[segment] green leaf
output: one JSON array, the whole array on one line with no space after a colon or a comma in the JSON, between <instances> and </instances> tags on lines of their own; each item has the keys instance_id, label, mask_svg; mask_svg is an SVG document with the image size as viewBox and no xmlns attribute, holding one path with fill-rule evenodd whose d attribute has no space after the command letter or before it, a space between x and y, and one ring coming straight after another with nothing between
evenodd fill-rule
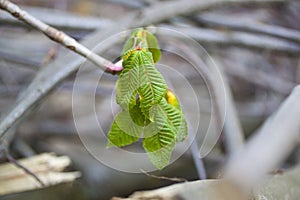
<instances>
[{"instance_id":1,"label":"green leaf","mask_svg":"<svg viewBox=\"0 0 300 200\"><path fill-rule=\"evenodd\" d=\"M169 128L167 127L163 127L159 132L154 135L150 137L145 138L143 141L143 146L151 162L159 169L161 169L165 167L170 161L171 156L176 140L174 133L170 132Z\"/></svg>"},{"instance_id":2,"label":"green leaf","mask_svg":"<svg viewBox=\"0 0 300 200\"><path fill-rule=\"evenodd\" d=\"M180 126L177 131L177 135L176 136L177 142L181 142L185 140L187 138L188 134L188 129L186 120L182 112L181 115L181 120L182 118Z\"/></svg>"},{"instance_id":3,"label":"green leaf","mask_svg":"<svg viewBox=\"0 0 300 200\"><path fill-rule=\"evenodd\" d=\"M148 48L148 45L146 39L146 34L144 29L142 28L138 28L134 30L133 30L129 37L126 41L122 50L121 56L123 57L123 56L129 52L129 51L134 50L139 46L141 48Z\"/></svg>"},{"instance_id":4,"label":"green leaf","mask_svg":"<svg viewBox=\"0 0 300 200\"><path fill-rule=\"evenodd\" d=\"M143 50L136 50L131 53L127 59L123 61L124 70L122 72L117 82L116 92L117 103L125 110L130 110L129 105L135 105L136 96L139 95L140 99L140 103L141 109L145 116L148 116L149 109L154 105L159 103L164 96L166 92L167 87L165 81L162 76L159 72L154 66L152 58L152 54Z\"/></svg>"},{"instance_id":5,"label":"green leaf","mask_svg":"<svg viewBox=\"0 0 300 200\"><path fill-rule=\"evenodd\" d=\"M123 66L124 68L119 77L116 84L116 100L119 105L125 110L129 110L129 104L134 105L135 105L136 95L137 95L137 91L139 84L139 80L140 72L139 67L140 63L138 58L137 60L138 53L137 52L139 51L135 51L130 54L130 56L126 59L128 60L123 61Z\"/></svg>"},{"instance_id":6,"label":"green leaf","mask_svg":"<svg viewBox=\"0 0 300 200\"><path fill-rule=\"evenodd\" d=\"M123 60L127 60L126 59L126 54L129 52L138 48L146 49L152 53L153 59L155 63L158 62L161 56L161 54L159 46L156 38L153 34L148 31L143 29L144 28L136 28L130 35L130 36L125 43L124 48L123 46L122 54ZM124 58L125 55L125 59Z\"/></svg>"},{"instance_id":7,"label":"green leaf","mask_svg":"<svg viewBox=\"0 0 300 200\"><path fill-rule=\"evenodd\" d=\"M136 124L140 126L144 126L148 124L149 122L149 121L144 115L141 110L140 106L140 102L139 98L137 98L135 104L136 105L130 106L131 108L129 111L130 115L132 119Z\"/></svg>"},{"instance_id":8,"label":"green leaf","mask_svg":"<svg viewBox=\"0 0 300 200\"><path fill-rule=\"evenodd\" d=\"M144 138L143 144L144 148L153 164L160 169L164 167L168 164L170 160L171 154L175 145L176 141L180 141L184 140L187 134L187 129L186 122L183 115L181 111L169 104L164 97L159 104L155 105L150 109L149 114L150 118L154 121L148 125L144 130Z\"/></svg>"},{"instance_id":9,"label":"green leaf","mask_svg":"<svg viewBox=\"0 0 300 200\"><path fill-rule=\"evenodd\" d=\"M161 56L161 52L156 38L153 34L148 31L144 31L146 32L146 38L148 49L152 54L153 58L153 59L155 63L158 62Z\"/></svg>"},{"instance_id":10,"label":"green leaf","mask_svg":"<svg viewBox=\"0 0 300 200\"><path fill-rule=\"evenodd\" d=\"M128 145L134 142L138 141L141 136L143 130L143 126L141 126L135 123L132 119L130 114L126 111L121 111L123 112L118 113L113 123L110 131L108 134L108 140L107 147L115 146L120 147Z\"/></svg>"},{"instance_id":11,"label":"green leaf","mask_svg":"<svg viewBox=\"0 0 300 200\"><path fill-rule=\"evenodd\" d=\"M154 66L148 65L144 65L140 67L140 78L139 76L140 82L140 86L138 90L141 100L141 109L145 116L149 117L149 112L150 108L156 104L159 104L161 100L165 95L167 87L166 83L162 76L159 72Z\"/></svg>"},{"instance_id":12,"label":"green leaf","mask_svg":"<svg viewBox=\"0 0 300 200\"><path fill-rule=\"evenodd\" d=\"M160 103L156 105L151 108L149 114L150 118L154 121L156 126L147 126L144 131L145 136L149 138L149 135L154 134L160 130L162 126L166 126L164 127L170 129L168 130L176 135L177 142L182 141L187 137L187 124L183 114L181 110L179 110L175 107L169 104L165 98L163 98Z\"/></svg>"}]
</instances>

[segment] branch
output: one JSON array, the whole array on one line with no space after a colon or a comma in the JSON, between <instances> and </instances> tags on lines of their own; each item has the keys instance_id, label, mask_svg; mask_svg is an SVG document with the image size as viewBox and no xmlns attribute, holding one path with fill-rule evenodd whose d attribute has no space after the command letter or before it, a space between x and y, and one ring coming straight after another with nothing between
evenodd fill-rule
<instances>
[{"instance_id":1,"label":"branch","mask_svg":"<svg viewBox=\"0 0 300 200\"><path fill-rule=\"evenodd\" d=\"M242 130L241 123L238 116L235 103L232 92L225 73L223 72L226 67L222 66L215 57L214 62L216 66L219 66L219 72L222 78L223 82L223 86L225 91L225 103L226 101L225 107L226 111L225 116L224 130L223 128L224 134L224 141L226 150L230 156L236 154L244 145L244 134ZM221 101L218 105L222 105ZM215 72L215 77L218 72ZM217 84L221 84L219 83L214 83Z\"/></svg>"},{"instance_id":2,"label":"branch","mask_svg":"<svg viewBox=\"0 0 300 200\"><path fill-rule=\"evenodd\" d=\"M238 77L251 83L254 84L263 88L269 89L277 93L285 95L291 94L290 93L295 86L297 84L292 82L291 81L285 80L274 73L268 73L261 70L256 70L249 67L240 65L235 62L234 64L229 61L228 62L224 61L226 66L225 70L229 75ZM255 77L257 78L252 78Z\"/></svg>"},{"instance_id":3,"label":"branch","mask_svg":"<svg viewBox=\"0 0 300 200\"><path fill-rule=\"evenodd\" d=\"M28 169L21 164L16 160L7 152L6 151L6 156L10 163L14 164L16 166L21 169L27 174L34 178L40 185L41 187L45 187L46 185L42 182L43 181L36 176L38 175L36 175Z\"/></svg>"},{"instance_id":4,"label":"branch","mask_svg":"<svg viewBox=\"0 0 300 200\"><path fill-rule=\"evenodd\" d=\"M295 87L291 94L282 104L276 113L269 117L257 134L252 137L243 150L230 161L226 169L226 176L232 179L240 186L244 189L249 189L261 181L267 174L269 172L275 169L290 154L294 147L298 144L300 131L299 114L300 116L300 85Z\"/></svg>"},{"instance_id":5,"label":"branch","mask_svg":"<svg viewBox=\"0 0 300 200\"><path fill-rule=\"evenodd\" d=\"M113 21L108 19L104 19L95 17L80 16L69 12L54 9L37 7L22 6L24 10L31 14L38 19L51 26L55 27L59 29L69 30L88 31L93 31L97 29L103 29L108 26L112 25ZM1 24L7 24L17 26L24 26L25 24L21 22L14 17L5 12L0 12L0 20Z\"/></svg>"},{"instance_id":6,"label":"branch","mask_svg":"<svg viewBox=\"0 0 300 200\"><path fill-rule=\"evenodd\" d=\"M187 182L187 180L183 178L172 177L160 176L155 175L147 173L146 171L142 170L142 173L149 177L157 179L170 181L175 182Z\"/></svg>"},{"instance_id":7,"label":"branch","mask_svg":"<svg viewBox=\"0 0 300 200\"><path fill-rule=\"evenodd\" d=\"M254 4L277 3L281 3L286 1L284 0L200 0L180 0L178 1L173 1L154 4L151 9L147 9L141 14L141 18L137 24L137 26L143 26L146 24L150 24L160 22L177 15L190 14L196 11L202 10L206 10L217 6L221 6L223 4L240 4L238 3L245 4L250 3Z\"/></svg>"},{"instance_id":8,"label":"branch","mask_svg":"<svg viewBox=\"0 0 300 200\"><path fill-rule=\"evenodd\" d=\"M178 31L189 36L196 40L202 44L210 45L227 46L241 47L248 48L256 50L268 50L276 52L279 52L287 54L299 55L300 51L300 45L296 44L293 42L288 41L269 36L258 34L242 33L244 32L232 31L226 32L215 30L203 28L186 27L182 27L167 25L162 25L157 27L166 28ZM172 33L166 33L166 36L173 36ZM175 37L179 35L180 34L176 34Z\"/></svg>"},{"instance_id":9,"label":"branch","mask_svg":"<svg viewBox=\"0 0 300 200\"><path fill-rule=\"evenodd\" d=\"M48 37L52 40L56 42L61 44L71 50L81 55L89 60L99 67L103 70L111 73L115 73L117 71L121 71L122 69L115 66L109 61L101 57L94 53L84 46L79 43L74 39L70 37L63 32L56 29L44 23L38 19L29 14L25 11L22 10L16 5L7 0L0 0L0 8L7 11L15 17L42 32Z\"/></svg>"},{"instance_id":10,"label":"branch","mask_svg":"<svg viewBox=\"0 0 300 200\"><path fill-rule=\"evenodd\" d=\"M37 181L40 185L41 187L45 187L45 184L41 181L37 175L36 175L30 170L24 166L15 159L13 158L4 145L2 146L4 147L0 146L0 151L4 152L5 156L9 162L16 166L17 167L22 170L27 174Z\"/></svg>"},{"instance_id":11,"label":"branch","mask_svg":"<svg viewBox=\"0 0 300 200\"><path fill-rule=\"evenodd\" d=\"M238 18L223 16L225 15L207 14L201 14L196 17L196 19L200 22L213 27L219 26L227 28L230 28L230 30L246 31L248 32L259 33L272 36L282 38L280 39L285 39L296 42L299 44L300 42L300 32L296 30L280 27L278 26L265 24L261 23L251 20L242 20Z\"/></svg>"}]
</instances>

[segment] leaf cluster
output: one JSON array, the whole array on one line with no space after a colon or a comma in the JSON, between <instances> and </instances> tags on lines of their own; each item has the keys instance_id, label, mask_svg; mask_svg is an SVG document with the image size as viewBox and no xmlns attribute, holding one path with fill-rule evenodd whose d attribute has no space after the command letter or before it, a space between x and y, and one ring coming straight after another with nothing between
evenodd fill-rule
<instances>
[{"instance_id":1,"label":"leaf cluster","mask_svg":"<svg viewBox=\"0 0 300 200\"><path fill-rule=\"evenodd\" d=\"M158 61L161 55L157 41L154 35L144 29L140 28L133 31L125 44L122 52L123 66L123 70L119 76L116 86L116 97L117 103L121 106L122 111L116 115L114 121L108 134L108 147L114 146L121 147L131 144L141 139L145 150L152 163L159 169L164 168L170 161L171 155L176 143L184 140L187 135L187 124L180 106L178 99L171 90L169 90L163 77L155 67L154 63Z\"/></svg>"}]
</instances>

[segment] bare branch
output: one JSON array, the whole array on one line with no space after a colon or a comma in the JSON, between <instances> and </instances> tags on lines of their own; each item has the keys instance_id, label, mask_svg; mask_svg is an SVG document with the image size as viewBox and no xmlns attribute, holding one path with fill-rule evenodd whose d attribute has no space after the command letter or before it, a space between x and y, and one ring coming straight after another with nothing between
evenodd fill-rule
<instances>
[{"instance_id":1,"label":"bare branch","mask_svg":"<svg viewBox=\"0 0 300 200\"><path fill-rule=\"evenodd\" d=\"M22 6L22 8L32 15L38 19L51 26L55 27L59 29L68 30L93 31L97 29L103 29L108 26L112 25L113 21L112 20L95 17L80 16L76 14L60 10L45 8L38 7ZM24 26L25 24L20 21L6 12L0 12L0 24L7 24L17 26Z\"/></svg>"},{"instance_id":2,"label":"bare branch","mask_svg":"<svg viewBox=\"0 0 300 200\"><path fill-rule=\"evenodd\" d=\"M15 17L42 32L48 37L52 40L63 45L76 53L81 55L86 58L105 71L113 73L116 71L120 71L123 69L115 67L113 63L99 56L84 46L79 43L74 39L70 37L63 32L56 29L44 23L38 19L27 13L26 11L22 10L16 5L7 0L0 0L0 8L10 13Z\"/></svg>"},{"instance_id":3,"label":"bare branch","mask_svg":"<svg viewBox=\"0 0 300 200\"><path fill-rule=\"evenodd\" d=\"M252 49L257 50L268 50L276 52L281 52L281 53L298 55L300 52L300 45L296 44L293 42L284 40L269 36L258 34L249 33L234 31L224 32L216 30L203 28L186 27L182 27L167 25L162 25L158 27L173 29L172 30L179 31L191 37L199 42L203 44L210 45L226 46L243 47ZM166 33L170 36L171 33Z\"/></svg>"},{"instance_id":4,"label":"bare branch","mask_svg":"<svg viewBox=\"0 0 300 200\"><path fill-rule=\"evenodd\" d=\"M252 3L256 3L260 4L267 3L278 3L285 2L285 0L208 0L178 0L180 1L162 2L164 3L155 4L149 9L144 10L144 11L141 15L141 19L137 24L137 26L142 26L146 24L156 23L177 15L188 14L186 13L190 14L193 12L198 11L200 7L202 11L211 8L215 6L219 6L223 4Z\"/></svg>"},{"instance_id":5,"label":"bare branch","mask_svg":"<svg viewBox=\"0 0 300 200\"><path fill-rule=\"evenodd\" d=\"M300 32L296 30L280 27L278 26L265 24L253 21L254 20L242 20L238 18L224 16L224 15L209 14L205 13L207 14L202 14L197 16L196 19L202 23L204 23L209 26L219 26L229 28L232 30L246 31L248 32L259 33L272 36L278 37L284 39L290 40L295 42L300 43Z\"/></svg>"},{"instance_id":6,"label":"bare branch","mask_svg":"<svg viewBox=\"0 0 300 200\"><path fill-rule=\"evenodd\" d=\"M248 67L239 65L240 64L234 64L233 66L233 63L227 62L228 63L227 65L225 61L226 68L224 68L226 72L230 75L238 77L258 86L269 89L275 92L280 94L287 95L291 92L296 83L280 78L277 74L268 73L261 70L255 70ZM255 78L252 77L257 77Z\"/></svg>"},{"instance_id":7,"label":"bare branch","mask_svg":"<svg viewBox=\"0 0 300 200\"><path fill-rule=\"evenodd\" d=\"M223 81L223 85L225 92L226 97L225 98L225 103L226 101L225 108L226 110L224 127L223 132L224 130L224 141L226 150L230 156L233 155L239 151L244 145L244 133L243 133L240 120L236 110L236 107L232 92L225 73L223 71L224 67L219 63L217 59L214 59L215 64L217 65L219 69L219 73L221 74ZM219 105L223 105L220 102ZM215 74L218 72L214 72ZM214 84L218 84L220 83L216 83Z\"/></svg>"},{"instance_id":8,"label":"bare branch","mask_svg":"<svg viewBox=\"0 0 300 200\"><path fill-rule=\"evenodd\" d=\"M146 171L142 170L142 174L143 173L148 176L156 179L165 180L175 182L187 182L187 180L183 178L171 177L159 176L147 173Z\"/></svg>"}]
</instances>

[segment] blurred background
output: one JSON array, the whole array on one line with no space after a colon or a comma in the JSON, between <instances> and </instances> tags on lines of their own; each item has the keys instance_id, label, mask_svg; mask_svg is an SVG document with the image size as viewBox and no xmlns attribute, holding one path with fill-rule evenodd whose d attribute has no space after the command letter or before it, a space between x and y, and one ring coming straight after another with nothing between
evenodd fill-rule
<instances>
[{"instance_id":1,"label":"blurred background","mask_svg":"<svg viewBox=\"0 0 300 200\"><path fill-rule=\"evenodd\" d=\"M295 85L300 84L300 1L271 1L267 3L249 3L224 3L203 10L172 17L155 24L147 24L153 26L166 28L183 33L197 41L208 53L224 73L232 93L239 120L245 137L251 136L270 114L276 111L280 104L290 93ZM72 109L72 98L73 86L76 75L75 73L62 82L50 95L35 108L35 112L19 123L15 130L12 138L8 141L11 154L16 158L22 158L45 152L54 152L60 155L68 155L73 163L67 170L81 171L82 177L71 183L58 185L38 190L2 196L0 198L8 200L19 199L109 199L115 196L125 197L137 190L151 189L173 184L173 181L154 178L143 173L126 173L108 167L93 157L82 144L74 124ZM1 120L14 105L17 99L22 100L22 93L41 69L58 59L70 51L50 40L44 35L21 22L15 20L3 11L0 11L0 114ZM35 0L15 0L14 2L36 17L65 32L80 42L96 30L105 30L113 26L119 31L124 31L119 21L132 13L163 3L173 2L165 0L134 0L130 1L118 0L53 0L49 1ZM117 76L105 74L99 79L99 69L92 66L83 72L76 92L76 107L82 111L79 126L87 128L85 137L95 149L105 146L106 138L100 135L98 126L89 122L93 114L87 108L89 95L93 93L94 83L99 83L95 93L95 108L104 132L108 131L113 119L111 101ZM193 67L187 61L172 53L178 49L188 55L190 54L183 45L169 35L158 35L158 41L163 51L161 64L169 66L181 74L196 90L200 113L198 143L201 144L209 125L211 116L211 100L206 81L195 73ZM186 151L180 158L161 171L153 171L153 175L182 178L186 180L197 180L198 176L190 151ZM197 123L198 112L191 96L176 75L163 67L159 68L183 104L184 110L191 123ZM222 135L215 146L203 160L209 178L218 178L228 156ZM121 40L100 55L112 61L118 59L125 38L120 36ZM294 153L288 158L283 167L293 166L300 158L299 152L296 148ZM127 165L126 159L117 155L109 157ZM206 63L206 56L197 54ZM2 163L7 160L2 156ZM113 103L114 109L118 106Z\"/></svg>"}]
</instances>

